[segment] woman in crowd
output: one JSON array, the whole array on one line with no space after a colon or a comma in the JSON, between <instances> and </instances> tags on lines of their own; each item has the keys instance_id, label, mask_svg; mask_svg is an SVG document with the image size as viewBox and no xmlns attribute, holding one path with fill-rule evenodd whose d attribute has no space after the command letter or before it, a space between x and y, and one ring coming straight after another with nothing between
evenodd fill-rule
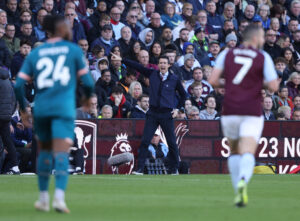
<instances>
[{"instance_id":1,"label":"woman in crowd","mask_svg":"<svg viewBox=\"0 0 300 221\"><path fill-rule=\"evenodd\" d=\"M155 42L151 47L150 52L150 63L152 64L156 64L157 66L158 62L158 59L159 57L162 53L162 47L160 43L159 42Z\"/></svg>"},{"instance_id":2,"label":"woman in crowd","mask_svg":"<svg viewBox=\"0 0 300 221\"><path fill-rule=\"evenodd\" d=\"M300 74L297 72L293 72L290 76L287 82L288 92L288 96L292 99L297 95L299 94L300 90Z\"/></svg>"},{"instance_id":3,"label":"woman in crowd","mask_svg":"<svg viewBox=\"0 0 300 221\"><path fill-rule=\"evenodd\" d=\"M183 20L181 16L175 13L175 5L173 3L167 2L165 5L165 9L164 7L165 15L164 13L161 17L161 19L165 24L165 25L173 30L174 28L178 26L181 21Z\"/></svg>"}]
</instances>

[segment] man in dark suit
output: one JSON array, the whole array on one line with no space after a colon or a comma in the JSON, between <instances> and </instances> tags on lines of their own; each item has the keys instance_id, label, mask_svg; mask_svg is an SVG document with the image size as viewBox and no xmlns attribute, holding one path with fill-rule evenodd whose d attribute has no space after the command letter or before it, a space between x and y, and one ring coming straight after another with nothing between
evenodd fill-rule
<instances>
[{"instance_id":1,"label":"man in dark suit","mask_svg":"<svg viewBox=\"0 0 300 221\"><path fill-rule=\"evenodd\" d=\"M186 97L186 93L178 77L169 70L170 65L168 57L164 56L160 56L158 62L159 70L149 69L138 63L127 59L123 59L124 64L129 67L134 68L145 76L149 78L150 82L150 107L146 115L146 120L141 144L139 149L138 158L138 166L137 171L133 172L133 174L142 175L144 171L145 161L148 154L148 147L155 132L159 125L160 125L166 137L169 148L169 152L168 156L170 163L169 170L171 174L178 174L179 158L179 153L175 135L173 118L175 118L178 112L176 108L177 99L176 98L178 92L180 98L178 106L183 106ZM116 54L112 56L118 57Z\"/></svg>"}]
</instances>

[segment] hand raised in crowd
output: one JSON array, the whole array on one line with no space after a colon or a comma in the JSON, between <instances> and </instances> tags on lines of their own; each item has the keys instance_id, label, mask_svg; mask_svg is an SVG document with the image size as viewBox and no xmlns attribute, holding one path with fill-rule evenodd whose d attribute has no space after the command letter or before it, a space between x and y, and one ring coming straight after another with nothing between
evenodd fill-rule
<instances>
[{"instance_id":1,"label":"hand raised in crowd","mask_svg":"<svg viewBox=\"0 0 300 221\"><path fill-rule=\"evenodd\" d=\"M115 105L118 106L120 105L122 98L123 95L121 94L117 94L113 95L113 96L115 100Z\"/></svg>"},{"instance_id":2,"label":"hand raised in crowd","mask_svg":"<svg viewBox=\"0 0 300 221\"><path fill-rule=\"evenodd\" d=\"M119 56L111 52L111 56L112 54L111 59L111 60L116 61L117 60L122 61L122 58Z\"/></svg>"},{"instance_id":3,"label":"hand raised in crowd","mask_svg":"<svg viewBox=\"0 0 300 221\"><path fill-rule=\"evenodd\" d=\"M172 117L172 118L176 118L178 114L178 109L173 109L172 113L171 111Z\"/></svg>"}]
</instances>

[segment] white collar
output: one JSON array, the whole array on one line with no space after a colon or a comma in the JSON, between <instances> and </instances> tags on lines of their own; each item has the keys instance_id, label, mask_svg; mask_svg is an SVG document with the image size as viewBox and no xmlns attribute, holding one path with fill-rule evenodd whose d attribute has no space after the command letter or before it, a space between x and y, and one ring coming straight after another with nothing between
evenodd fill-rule
<instances>
[{"instance_id":1,"label":"white collar","mask_svg":"<svg viewBox=\"0 0 300 221\"><path fill-rule=\"evenodd\" d=\"M164 75L160 72L160 76L162 77L162 81L165 81L167 78L169 74L167 71Z\"/></svg>"}]
</instances>

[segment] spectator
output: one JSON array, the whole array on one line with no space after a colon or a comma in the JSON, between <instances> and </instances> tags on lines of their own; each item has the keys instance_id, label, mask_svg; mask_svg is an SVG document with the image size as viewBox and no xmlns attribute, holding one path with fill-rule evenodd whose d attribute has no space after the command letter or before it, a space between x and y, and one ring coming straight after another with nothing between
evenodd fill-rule
<instances>
[{"instance_id":1,"label":"spectator","mask_svg":"<svg viewBox=\"0 0 300 221\"><path fill-rule=\"evenodd\" d=\"M142 30L139 34L138 38L141 42L143 46L146 50L149 50L154 41L155 37L154 31L150 28L145 28L147 29Z\"/></svg>"},{"instance_id":2,"label":"spectator","mask_svg":"<svg viewBox=\"0 0 300 221\"><path fill-rule=\"evenodd\" d=\"M33 34L32 36L33 30L32 23L29 21L24 21L21 25L21 32L19 36L18 37L22 40L26 40L30 41L32 45L33 45L38 41L36 37Z\"/></svg>"},{"instance_id":3,"label":"spectator","mask_svg":"<svg viewBox=\"0 0 300 221\"><path fill-rule=\"evenodd\" d=\"M193 5L190 3L187 2L183 4L181 17L182 17L183 20L187 20L189 18L193 15Z\"/></svg>"},{"instance_id":4,"label":"spectator","mask_svg":"<svg viewBox=\"0 0 300 221\"><path fill-rule=\"evenodd\" d=\"M173 37L172 30L168 27L164 27L162 33L162 35L160 37L160 41L163 48L166 49L166 47L173 45L174 47L173 41Z\"/></svg>"},{"instance_id":5,"label":"spectator","mask_svg":"<svg viewBox=\"0 0 300 221\"><path fill-rule=\"evenodd\" d=\"M7 14L4 10L0 9L0 25L2 28L6 28L5 27L7 24Z\"/></svg>"},{"instance_id":6,"label":"spectator","mask_svg":"<svg viewBox=\"0 0 300 221\"><path fill-rule=\"evenodd\" d=\"M219 14L216 13L216 3L212 0L206 3L206 9L208 13L208 24L212 26L213 30L217 33L220 33L223 25L222 19Z\"/></svg>"},{"instance_id":7,"label":"spectator","mask_svg":"<svg viewBox=\"0 0 300 221\"><path fill-rule=\"evenodd\" d=\"M20 12L21 11L26 10L30 10L31 6L30 8L31 4L30 6L30 1L28 0L20 0L19 3Z\"/></svg>"},{"instance_id":8,"label":"spectator","mask_svg":"<svg viewBox=\"0 0 300 221\"><path fill-rule=\"evenodd\" d=\"M69 22L72 28L73 36L73 42L76 43L81 39L86 39L86 37L83 26L82 25L79 21L80 20L75 20L76 14L75 10L71 8L67 8L65 11L65 17Z\"/></svg>"},{"instance_id":9,"label":"spectator","mask_svg":"<svg viewBox=\"0 0 300 221\"><path fill-rule=\"evenodd\" d=\"M180 31L179 38L177 38L174 42L174 43L177 47L179 51L179 54L182 55L184 54L183 49L184 43L188 42L189 40L189 30L186 28L182 28Z\"/></svg>"},{"instance_id":10,"label":"spectator","mask_svg":"<svg viewBox=\"0 0 300 221\"><path fill-rule=\"evenodd\" d=\"M259 5L257 14L258 14L260 20L264 29L269 29L271 20L270 19L269 17L270 13L270 6L266 4L262 4L260 5Z\"/></svg>"},{"instance_id":11,"label":"spectator","mask_svg":"<svg viewBox=\"0 0 300 221\"><path fill-rule=\"evenodd\" d=\"M182 74L183 79L180 80L191 80L192 78L192 68L194 64L195 59L193 54L186 54L184 57L184 65L180 67Z\"/></svg>"},{"instance_id":12,"label":"spectator","mask_svg":"<svg viewBox=\"0 0 300 221\"><path fill-rule=\"evenodd\" d=\"M16 25L16 23L17 25L20 17L20 16L19 12L17 8L17 0L7 0L6 7L5 12L6 10L7 15L7 19L8 23Z\"/></svg>"},{"instance_id":13,"label":"spectator","mask_svg":"<svg viewBox=\"0 0 300 221\"><path fill-rule=\"evenodd\" d=\"M246 19L242 19L240 22L238 31L237 36L240 41L242 41L242 33L249 24L249 23Z\"/></svg>"},{"instance_id":14,"label":"spectator","mask_svg":"<svg viewBox=\"0 0 300 221\"><path fill-rule=\"evenodd\" d=\"M92 27L88 32L88 34L87 39L90 45L99 37L101 36L101 32L102 30L105 25L109 25L111 24L110 20L112 20L109 18L111 17L106 14L101 14L99 22L97 25Z\"/></svg>"},{"instance_id":15,"label":"spectator","mask_svg":"<svg viewBox=\"0 0 300 221\"><path fill-rule=\"evenodd\" d=\"M154 42L150 49L150 57L149 62L156 65L158 64L158 59L159 57L162 53L162 47L160 43L158 42Z\"/></svg>"},{"instance_id":16,"label":"spectator","mask_svg":"<svg viewBox=\"0 0 300 221\"><path fill-rule=\"evenodd\" d=\"M183 66L184 64L184 56L187 54L195 54L194 51L195 51L194 46L191 42L185 42L183 46L183 54L182 56L178 58L177 63L179 66ZM192 68L193 69L197 67L201 67L201 66L198 60L197 61L198 57L195 57L194 64Z\"/></svg>"},{"instance_id":17,"label":"spectator","mask_svg":"<svg viewBox=\"0 0 300 221\"><path fill-rule=\"evenodd\" d=\"M299 94L295 96L293 100L294 108L297 109L295 108L299 109L300 107L300 94Z\"/></svg>"},{"instance_id":18,"label":"spectator","mask_svg":"<svg viewBox=\"0 0 300 221\"><path fill-rule=\"evenodd\" d=\"M296 109L295 109L292 116L292 120L295 120L300 121L300 109L298 108Z\"/></svg>"},{"instance_id":19,"label":"spectator","mask_svg":"<svg viewBox=\"0 0 300 221\"><path fill-rule=\"evenodd\" d=\"M149 54L147 50L141 50L138 54L138 59L139 63L143 65L144 67L151 68L156 70L158 69L157 65L151 64L149 63L150 57L149 59ZM140 72L135 72L137 73L137 77L138 79L141 73Z\"/></svg>"},{"instance_id":20,"label":"spectator","mask_svg":"<svg viewBox=\"0 0 300 221\"><path fill-rule=\"evenodd\" d=\"M102 58L98 59L98 61L97 61L95 66L95 70L91 71L91 74L93 78L95 81L96 83L101 76L102 72L102 71L109 68L109 62L107 58L105 57Z\"/></svg>"},{"instance_id":21,"label":"spectator","mask_svg":"<svg viewBox=\"0 0 300 221\"><path fill-rule=\"evenodd\" d=\"M138 17L138 12L137 14L136 10L130 10L127 15L126 17L126 21L125 25L126 25L131 29L132 35L132 39L133 37L136 41L137 40L140 32L141 32L141 28L137 25Z\"/></svg>"},{"instance_id":22,"label":"spectator","mask_svg":"<svg viewBox=\"0 0 300 221\"><path fill-rule=\"evenodd\" d=\"M118 43L113 37L113 33L111 25L104 25L101 31L101 36L95 40L92 44L92 48L93 47L96 45L101 45L105 50L105 56L109 56L110 54L111 49L116 45L118 45Z\"/></svg>"},{"instance_id":23,"label":"spectator","mask_svg":"<svg viewBox=\"0 0 300 221\"><path fill-rule=\"evenodd\" d=\"M135 61L138 61L138 56L141 50L143 49L142 46L141 42L137 41L136 40L133 44L133 47L131 47L129 55L129 58Z\"/></svg>"},{"instance_id":24,"label":"spectator","mask_svg":"<svg viewBox=\"0 0 300 221\"><path fill-rule=\"evenodd\" d=\"M279 88L278 95L275 100L275 101L277 104L275 105L280 107L283 106L287 106L291 108L289 109L293 109L294 106L292 101L288 96L288 88L287 86L283 86Z\"/></svg>"},{"instance_id":25,"label":"spectator","mask_svg":"<svg viewBox=\"0 0 300 221\"><path fill-rule=\"evenodd\" d=\"M293 34L293 42L294 40L293 44L293 47L298 55L300 54L300 29L296 30Z\"/></svg>"},{"instance_id":26,"label":"spectator","mask_svg":"<svg viewBox=\"0 0 300 221\"><path fill-rule=\"evenodd\" d=\"M56 13L54 9L54 0L43 0L42 8L46 10L47 12L47 14L55 15Z\"/></svg>"},{"instance_id":27,"label":"spectator","mask_svg":"<svg viewBox=\"0 0 300 221\"><path fill-rule=\"evenodd\" d=\"M201 66L208 65L214 67L216 58L217 57L219 53L221 48L220 49L220 45L218 41L212 41L211 43L210 41L209 52L210 52L207 57L206 57L200 61Z\"/></svg>"},{"instance_id":28,"label":"spectator","mask_svg":"<svg viewBox=\"0 0 300 221\"><path fill-rule=\"evenodd\" d=\"M286 47L288 48L284 48L283 51L283 55L285 59L287 62L287 64L289 72L293 70L294 60L293 56L293 52L290 48Z\"/></svg>"},{"instance_id":29,"label":"spectator","mask_svg":"<svg viewBox=\"0 0 300 221\"><path fill-rule=\"evenodd\" d=\"M205 29L201 27L195 30L195 35L191 41L191 43L193 43L195 49L195 53L197 57L197 58L201 58L207 56L209 48L209 41L205 34Z\"/></svg>"},{"instance_id":30,"label":"spectator","mask_svg":"<svg viewBox=\"0 0 300 221\"><path fill-rule=\"evenodd\" d=\"M20 49L14 56L12 60L11 67L10 66L11 77L14 78L15 78L21 68L22 65L26 57L31 51L32 45L30 41L25 39L20 41Z\"/></svg>"},{"instance_id":31,"label":"spectator","mask_svg":"<svg viewBox=\"0 0 300 221\"><path fill-rule=\"evenodd\" d=\"M293 37L293 33L297 30L298 30L299 23L297 19L290 19L287 27L285 26L283 26L284 33L291 38Z\"/></svg>"},{"instance_id":32,"label":"spectator","mask_svg":"<svg viewBox=\"0 0 300 221\"><path fill-rule=\"evenodd\" d=\"M11 61L11 57L9 56L11 56L8 48L6 45L5 41L3 40L1 36L4 36L5 32L4 28L0 27L0 67L4 67L9 68L10 66Z\"/></svg>"},{"instance_id":33,"label":"spectator","mask_svg":"<svg viewBox=\"0 0 300 221\"><path fill-rule=\"evenodd\" d=\"M163 28L166 26L161 25L161 17L159 13L156 12L151 14L151 22L148 27L152 29L154 33L154 40L159 40L159 39L162 34Z\"/></svg>"},{"instance_id":34,"label":"spectator","mask_svg":"<svg viewBox=\"0 0 300 221\"><path fill-rule=\"evenodd\" d=\"M197 17L195 16L190 16L192 17L188 17L185 21L182 21L177 27L172 30L173 37L173 41L180 37L180 31L184 28L186 28L188 31L188 41L191 40L194 35L194 28L196 27Z\"/></svg>"},{"instance_id":35,"label":"spectator","mask_svg":"<svg viewBox=\"0 0 300 221\"><path fill-rule=\"evenodd\" d=\"M130 113L131 107L128 101L126 101L126 99L124 95L123 94L123 89L121 86L117 85L112 90L112 94L109 99L108 102L109 105L112 106L113 110L113 118L127 118L129 111Z\"/></svg>"},{"instance_id":36,"label":"spectator","mask_svg":"<svg viewBox=\"0 0 300 221\"><path fill-rule=\"evenodd\" d=\"M86 58L90 61L92 56L91 53L87 52L89 51L89 44L87 40L85 39L80 39L77 44L78 44L78 45L82 50Z\"/></svg>"},{"instance_id":37,"label":"spectator","mask_svg":"<svg viewBox=\"0 0 300 221\"><path fill-rule=\"evenodd\" d=\"M296 72L293 72L290 76L288 80L287 81L287 85L286 83L288 90L288 96L292 99L294 99L295 96L299 94L300 90L300 73Z\"/></svg>"},{"instance_id":38,"label":"spectator","mask_svg":"<svg viewBox=\"0 0 300 221\"><path fill-rule=\"evenodd\" d=\"M118 40L121 38L121 30L125 25L121 22L120 21L121 17L121 13L122 13L120 9L117 7L113 7L110 12L111 22L113 30L115 35L115 39Z\"/></svg>"},{"instance_id":39,"label":"spectator","mask_svg":"<svg viewBox=\"0 0 300 221\"><path fill-rule=\"evenodd\" d=\"M41 8L42 9L39 9L37 13L37 17L36 26L35 25L34 30L37 40L38 38L38 41L42 41L45 40L46 36L46 34L42 27L43 20L46 15L47 15L47 11L45 9Z\"/></svg>"},{"instance_id":40,"label":"spectator","mask_svg":"<svg viewBox=\"0 0 300 221\"><path fill-rule=\"evenodd\" d=\"M168 57L170 64L169 70L175 74L180 79L184 78L182 76L181 70L178 64L175 62L176 58L176 50L175 50L168 49L164 51L164 55L167 57Z\"/></svg>"},{"instance_id":41,"label":"spectator","mask_svg":"<svg viewBox=\"0 0 300 221\"><path fill-rule=\"evenodd\" d=\"M106 1L102 0L100 0L100 2L99 0L96 8L93 14L93 15L90 16L89 19L93 26L95 27L99 26L99 22L102 22L100 21L104 19L101 19L101 15L102 16L106 13L107 9L107 5Z\"/></svg>"},{"instance_id":42,"label":"spectator","mask_svg":"<svg viewBox=\"0 0 300 221\"><path fill-rule=\"evenodd\" d=\"M292 119L291 118L291 108L288 106L282 106L278 108L278 114L281 114L279 113L283 114L284 118L288 120Z\"/></svg>"},{"instance_id":43,"label":"spectator","mask_svg":"<svg viewBox=\"0 0 300 221\"><path fill-rule=\"evenodd\" d=\"M205 65L205 67L204 65L202 69L203 71L203 79L207 81L208 81L211 75L212 71L212 67L207 65Z\"/></svg>"},{"instance_id":44,"label":"spectator","mask_svg":"<svg viewBox=\"0 0 300 221\"><path fill-rule=\"evenodd\" d=\"M149 108L149 96L144 94L138 98L137 103L131 112L130 117L131 118L141 118L145 119L146 118L146 114Z\"/></svg>"},{"instance_id":45,"label":"spectator","mask_svg":"<svg viewBox=\"0 0 300 221\"><path fill-rule=\"evenodd\" d=\"M275 116L273 112L272 113L272 108L273 104L272 99L270 96L267 96L263 98L263 113L265 120L275 120Z\"/></svg>"},{"instance_id":46,"label":"spectator","mask_svg":"<svg viewBox=\"0 0 300 221\"><path fill-rule=\"evenodd\" d=\"M2 39L4 40L7 47L9 51L10 57L11 58L12 58L14 54L18 51L19 51L20 45L20 39L16 37L15 36L15 25L13 24L8 24L5 29L5 34Z\"/></svg>"},{"instance_id":47,"label":"spectator","mask_svg":"<svg viewBox=\"0 0 300 221\"><path fill-rule=\"evenodd\" d=\"M201 29L202 28L203 28L205 33L205 36L208 37L213 40L217 40L218 38L218 33L215 33L212 27L212 26L207 23L207 12L204 10L200 10L197 14L197 21L199 24ZM199 28L200 27L196 28L199 29ZM196 33L195 34L196 36Z\"/></svg>"},{"instance_id":48,"label":"spectator","mask_svg":"<svg viewBox=\"0 0 300 221\"><path fill-rule=\"evenodd\" d=\"M220 118L218 116L217 117L218 113L215 109L216 109L216 100L214 96L210 95L208 95L205 100L205 103L206 109L200 111L200 119L203 120L212 120Z\"/></svg>"},{"instance_id":49,"label":"spectator","mask_svg":"<svg viewBox=\"0 0 300 221\"><path fill-rule=\"evenodd\" d=\"M290 37L283 35L279 37L276 43L276 44L282 48L283 49L289 47L292 49L291 46L292 46L291 42ZM293 48L292 52L294 50Z\"/></svg>"},{"instance_id":50,"label":"spectator","mask_svg":"<svg viewBox=\"0 0 300 221\"><path fill-rule=\"evenodd\" d=\"M111 59L110 66L111 76L113 81L118 82L122 79L127 75L127 70L125 65L122 65L121 60L115 59L113 56ZM119 46L114 46L116 47L112 48L111 52L114 53L114 50L112 49ZM120 54L120 51L119 52Z\"/></svg>"},{"instance_id":51,"label":"spectator","mask_svg":"<svg viewBox=\"0 0 300 221\"><path fill-rule=\"evenodd\" d=\"M255 6L250 4L248 4L245 9L244 14L240 20L242 19L246 19L250 24L252 22L255 16Z\"/></svg>"},{"instance_id":52,"label":"spectator","mask_svg":"<svg viewBox=\"0 0 300 221\"><path fill-rule=\"evenodd\" d=\"M16 105L15 97L13 89L11 83L8 78L9 78L9 72L2 68L0 68L0 136L4 145L5 146L8 153L7 156L8 161L7 166L9 169L8 173L11 174L19 174L20 172L17 161L17 157L16 150L14 144L10 135L10 123L12 116L15 111Z\"/></svg>"},{"instance_id":53,"label":"spectator","mask_svg":"<svg viewBox=\"0 0 300 221\"><path fill-rule=\"evenodd\" d=\"M164 13L165 12L161 17L162 21L164 22L166 26L170 28L171 30L178 26L181 21L182 23L182 19L183 20L181 16L175 13L175 6L174 4L170 2L166 2L164 9Z\"/></svg>"},{"instance_id":54,"label":"spectator","mask_svg":"<svg viewBox=\"0 0 300 221\"><path fill-rule=\"evenodd\" d=\"M127 99L131 106L134 107L137 103L138 98L143 94L143 90L141 85L138 81L135 81L131 82L128 92L129 92L129 97Z\"/></svg>"},{"instance_id":55,"label":"spectator","mask_svg":"<svg viewBox=\"0 0 300 221\"><path fill-rule=\"evenodd\" d=\"M199 109L195 106L193 106L188 109L187 110L187 118L190 120L200 120L200 116Z\"/></svg>"},{"instance_id":56,"label":"spectator","mask_svg":"<svg viewBox=\"0 0 300 221\"><path fill-rule=\"evenodd\" d=\"M102 72L101 78L98 79L95 85L95 92L97 96L98 100L98 107L101 108L106 103L109 96L111 95L112 89L116 84L111 78L111 74L109 69L104 69Z\"/></svg>"},{"instance_id":57,"label":"spectator","mask_svg":"<svg viewBox=\"0 0 300 221\"><path fill-rule=\"evenodd\" d=\"M230 48L235 48L237 44L237 36L235 34L231 33L232 34L228 34L226 37L225 44L226 42L226 48L232 49Z\"/></svg>"},{"instance_id":58,"label":"spectator","mask_svg":"<svg viewBox=\"0 0 300 221\"><path fill-rule=\"evenodd\" d=\"M278 38L283 34L279 31L281 30L280 23L278 18L272 18L270 21L270 29L272 29L275 33L277 38Z\"/></svg>"},{"instance_id":59,"label":"spectator","mask_svg":"<svg viewBox=\"0 0 300 221\"><path fill-rule=\"evenodd\" d=\"M277 73L280 77L282 80L282 81L281 85L283 85L285 81L289 78L289 72L287 68L287 62L284 58L280 57L279 57L277 58L276 58L274 62L275 64L275 68L277 72Z\"/></svg>"},{"instance_id":60,"label":"spectator","mask_svg":"<svg viewBox=\"0 0 300 221\"><path fill-rule=\"evenodd\" d=\"M193 79L190 79L192 80L186 82L185 87L186 91L190 94L192 95L192 90L191 85L195 82L201 83L202 85L203 90L202 91L202 98L204 98L208 95L213 92L213 88L207 81L203 79L204 77L203 71L200 67L196 67L198 68L193 69Z\"/></svg>"},{"instance_id":61,"label":"spectator","mask_svg":"<svg viewBox=\"0 0 300 221\"><path fill-rule=\"evenodd\" d=\"M99 118L104 119L111 119L113 115L113 110L111 106L109 105L104 105L101 110L101 116L100 114Z\"/></svg>"},{"instance_id":62,"label":"spectator","mask_svg":"<svg viewBox=\"0 0 300 221\"><path fill-rule=\"evenodd\" d=\"M264 50L274 59L282 55L281 49L276 43L275 45L276 39L276 32L274 30L270 29L266 31L266 43L264 45Z\"/></svg>"},{"instance_id":63,"label":"spectator","mask_svg":"<svg viewBox=\"0 0 300 221\"><path fill-rule=\"evenodd\" d=\"M192 105L198 108L199 110L199 111L203 109L204 105L204 102L202 98L202 94L203 90L202 85L200 82L194 82L191 86L192 95L191 99L192 103Z\"/></svg>"},{"instance_id":64,"label":"spectator","mask_svg":"<svg viewBox=\"0 0 300 221\"><path fill-rule=\"evenodd\" d=\"M124 54L128 55L130 52L131 48L132 48L134 43L134 39L132 37L132 33L131 29L127 26L124 26L121 30L121 37L118 41L119 44L121 49L122 54Z\"/></svg>"},{"instance_id":65,"label":"spectator","mask_svg":"<svg viewBox=\"0 0 300 221\"><path fill-rule=\"evenodd\" d=\"M291 19L293 19L293 18L298 20L299 24L300 22L300 12L299 7L300 9L300 4L299 0L294 0L291 2L290 9L290 14L289 14Z\"/></svg>"},{"instance_id":66,"label":"spectator","mask_svg":"<svg viewBox=\"0 0 300 221\"><path fill-rule=\"evenodd\" d=\"M187 112L187 111L191 106L192 108L192 102L190 98L189 98L185 100L184 107L185 112Z\"/></svg>"},{"instance_id":67,"label":"spectator","mask_svg":"<svg viewBox=\"0 0 300 221\"><path fill-rule=\"evenodd\" d=\"M234 3L230 2L226 2L224 6L224 11L222 16L221 17L222 23L223 21L223 27L226 20L228 20L232 21L235 30L238 30L238 22L236 18L234 16L235 11L235 7Z\"/></svg>"},{"instance_id":68,"label":"spectator","mask_svg":"<svg viewBox=\"0 0 300 221\"><path fill-rule=\"evenodd\" d=\"M276 120L282 121L283 120L287 120L287 118L286 118L284 113L280 112L282 113L277 113L276 116Z\"/></svg>"},{"instance_id":69,"label":"spectator","mask_svg":"<svg viewBox=\"0 0 300 221\"><path fill-rule=\"evenodd\" d=\"M14 123L12 123L14 130L12 131L14 131L11 135L13 141L16 148L16 150L19 154L20 155L19 160L20 160L19 165L20 172L22 173L31 171L29 164L31 155L32 139L32 129L27 127L26 126L22 124L22 121L18 121L17 117L14 117L12 121ZM27 111L31 112L31 108L27 106Z\"/></svg>"},{"instance_id":70,"label":"spectator","mask_svg":"<svg viewBox=\"0 0 300 221\"><path fill-rule=\"evenodd\" d=\"M121 87L122 85L123 90L123 94L124 94L126 99L128 100L131 105L132 105L133 101L133 97L132 99L130 92L129 94L131 84L134 82L136 82L136 78L135 73L131 72L128 72L125 76L125 77L121 79L118 83Z\"/></svg>"},{"instance_id":71,"label":"spectator","mask_svg":"<svg viewBox=\"0 0 300 221\"><path fill-rule=\"evenodd\" d=\"M82 106L76 109L76 119L87 119L98 118L98 114L97 105L98 105L97 96L96 94L92 94L90 98L90 104L87 102L83 103Z\"/></svg>"}]
</instances>

